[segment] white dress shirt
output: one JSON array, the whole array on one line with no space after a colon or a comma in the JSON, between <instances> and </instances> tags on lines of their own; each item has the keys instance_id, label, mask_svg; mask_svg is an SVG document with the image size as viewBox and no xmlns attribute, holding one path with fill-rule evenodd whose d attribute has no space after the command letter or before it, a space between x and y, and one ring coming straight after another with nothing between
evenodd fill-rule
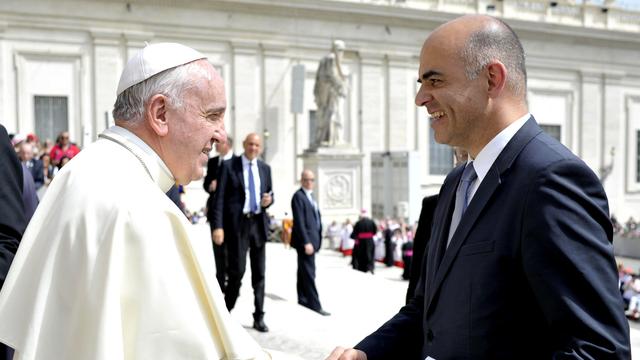
<instances>
[{"instance_id":1,"label":"white dress shirt","mask_svg":"<svg viewBox=\"0 0 640 360\"><path fill-rule=\"evenodd\" d=\"M472 183L469 195L469 203L470 203L477 190L491 167L495 161L507 144L517 132L526 122L531 117L531 113L528 113L512 123L495 136L478 154L475 159L471 159L468 161L473 161L474 169L477 175L477 179Z\"/></svg>"},{"instance_id":2,"label":"white dress shirt","mask_svg":"<svg viewBox=\"0 0 640 360\"><path fill-rule=\"evenodd\" d=\"M253 184L256 196L257 208L257 213L261 213L261 208L260 203L262 194L260 193L261 185L260 176L257 164L257 158L249 161L244 154L240 157L242 158L243 171L243 175L245 187L245 201L243 209L243 213L248 213L252 211L250 209L249 174L248 170L251 165L254 180L254 184Z\"/></svg>"}]
</instances>

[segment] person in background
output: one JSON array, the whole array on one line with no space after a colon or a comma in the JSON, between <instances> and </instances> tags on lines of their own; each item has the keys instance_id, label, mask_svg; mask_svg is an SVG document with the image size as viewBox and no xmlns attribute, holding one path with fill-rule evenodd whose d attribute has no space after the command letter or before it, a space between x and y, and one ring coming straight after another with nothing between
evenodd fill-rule
<instances>
[{"instance_id":1,"label":"person in background","mask_svg":"<svg viewBox=\"0 0 640 360\"><path fill-rule=\"evenodd\" d=\"M55 144L49 153L53 164L59 166L61 162L64 157L71 159L81 151L74 143L70 142L69 135L69 131L64 131L59 134Z\"/></svg>"},{"instance_id":2,"label":"person in background","mask_svg":"<svg viewBox=\"0 0 640 360\"><path fill-rule=\"evenodd\" d=\"M218 245L227 242L228 278L225 294L225 300L228 310L233 310L240 292L241 283L246 267L246 255L248 250L251 263L251 281L254 292L254 319L253 328L261 332L269 332L264 320L265 271L266 259L266 243L268 236L268 216L266 211L273 203L271 172L270 166L258 159L262 149L262 141L259 135L252 133L245 138L243 144L244 152L241 156L223 163L219 177L214 201L213 224L213 242Z\"/></svg>"},{"instance_id":3,"label":"person in background","mask_svg":"<svg viewBox=\"0 0 640 360\"><path fill-rule=\"evenodd\" d=\"M374 241L374 237L377 231L377 227L374 221L370 218L368 216L366 209L362 209L360 215L360 219L355 223L350 237L355 240L352 258L352 265L355 270L374 273L375 266L374 257L375 248Z\"/></svg>"},{"instance_id":4,"label":"person in background","mask_svg":"<svg viewBox=\"0 0 640 360\"><path fill-rule=\"evenodd\" d=\"M29 224L0 294L0 341L14 347L18 359L40 358L73 360L88 359L267 359L271 358L227 312L218 285L207 275L214 266L210 243L191 239L192 225L165 194L175 183L186 184L203 176L203 167L214 142L225 140L224 115L227 107L223 80L205 56L193 49L176 43L149 44L135 54L125 66L118 87L113 112L115 125L103 131L97 140L60 170Z\"/></svg>"},{"instance_id":5,"label":"person in background","mask_svg":"<svg viewBox=\"0 0 640 360\"><path fill-rule=\"evenodd\" d=\"M315 264L315 254L321 249L322 241L322 224L320 212L317 203L313 197L313 190L315 182L315 174L310 170L304 170L301 175L301 188L296 191L293 196L291 201L291 205L293 217L292 240L292 244L297 252L297 286L298 304L306 307L324 316L330 315L330 313L322 309L315 282L316 267Z\"/></svg>"},{"instance_id":6,"label":"person in background","mask_svg":"<svg viewBox=\"0 0 640 360\"><path fill-rule=\"evenodd\" d=\"M233 153L233 138L227 137L226 141L216 143L215 147L218 155L208 160L207 165L207 172L204 179L203 184L205 190L209 195L206 205L206 216L209 223L216 266L216 278L223 293L225 292L227 279L227 243L217 244L213 241L214 219L213 212L215 208L213 202L217 187L221 167L223 163L235 157Z\"/></svg>"},{"instance_id":7,"label":"person in background","mask_svg":"<svg viewBox=\"0 0 640 360\"><path fill-rule=\"evenodd\" d=\"M527 84L524 50L515 32L502 20L484 15L467 15L449 21L432 31L421 49L416 106L425 107L432 118L430 123L437 142L467 149L470 161L455 168L447 175L439 193L425 265L413 299L391 319L351 349L336 348L328 359L352 360L405 358L404 351L420 359L597 359L631 359L629 328L618 286L618 279L612 245L612 231L606 195L598 178L588 166L554 138L544 133L528 110L526 95Z\"/></svg>"},{"instance_id":8,"label":"person in background","mask_svg":"<svg viewBox=\"0 0 640 360\"><path fill-rule=\"evenodd\" d=\"M330 249L334 250L338 250L339 249L340 239L340 227L336 220L332 221L327 230L326 235L329 240L330 248Z\"/></svg>"},{"instance_id":9,"label":"person in background","mask_svg":"<svg viewBox=\"0 0 640 360\"><path fill-rule=\"evenodd\" d=\"M40 189L44 185L45 181L43 166L43 164L41 160L34 158L34 146L30 143L26 141L22 141L18 146L18 156L20 160L25 166L27 170L30 174L34 184L36 190Z\"/></svg>"},{"instance_id":10,"label":"person in background","mask_svg":"<svg viewBox=\"0 0 640 360\"><path fill-rule=\"evenodd\" d=\"M44 186L48 186L52 179L53 179L54 167L51 161L50 155L47 153L43 153L40 157L40 159L39 159L42 163L43 170Z\"/></svg>"},{"instance_id":11,"label":"person in background","mask_svg":"<svg viewBox=\"0 0 640 360\"><path fill-rule=\"evenodd\" d=\"M412 256L412 267L410 273L409 283L406 296L406 303L413 297L422 269L426 265L425 258L425 253L430 239L434 212L438 201L438 194L429 196L423 198L422 206L418 224L413 242ZM468 155L467 151L459 147L453 147L455 166L459 166L468 160Z\"/></svg>"}]
</instances>

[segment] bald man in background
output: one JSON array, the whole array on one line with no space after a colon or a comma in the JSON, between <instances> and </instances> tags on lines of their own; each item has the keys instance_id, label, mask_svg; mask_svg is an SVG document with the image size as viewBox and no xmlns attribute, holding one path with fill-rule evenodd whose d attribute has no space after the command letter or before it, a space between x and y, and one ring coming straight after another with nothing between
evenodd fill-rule
<instances>
[{"instance_id":1,"label":"bald man in background","mask_svg":"<svg viewBox=\"0 0 640 360\"><path fill-rule=\"evenodd\" d=\"M248 250L251 263L251 280L254 296L253 328L261 332L269 332L264 320L265 271L266 253L266 245L269 221L266 210L273 204L273 196L270 167L258 158L262 151L262 141L259 135L251 132L243 141L244 152L242 156L223 162L220 170L214 203L212 234L214 243L218 245L227 244L227 285L225 291L225 300L228 311L233 310L240 292L241 283L246 267L246 255Z\"/></svg>"}]
</instances>

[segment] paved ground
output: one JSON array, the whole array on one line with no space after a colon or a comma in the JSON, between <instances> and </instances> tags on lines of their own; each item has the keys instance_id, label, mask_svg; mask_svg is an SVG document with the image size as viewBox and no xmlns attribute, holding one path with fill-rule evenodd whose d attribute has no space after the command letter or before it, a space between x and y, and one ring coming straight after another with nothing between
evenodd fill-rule
<instances>
[{"instance_id":1,"label":"paved ground","mask_svg":"<svg viewBox=\"0 0 640 360\"><path fill-rule=\"evenodd\" d=\"M316 258L317 266L317 285L323 307L333 315L325 318L297 304L296 285L296 254L294 249L285 249L282 244L267 243L265 321L270 328L270 332L263 334L252 329L253 296L250 281L250 270L248 265L241 291L241 295L232 314L263 347L281 351L308 360L324 359L336 345L352 346L365 336L376 329L402 306L408 282L401 280L401 268L387 268L378 263L375 275L367 274L352 270L349 265L350 258L346 258L334 251L322 250ZM631 327L631 338L634 357L640 357L640 323L632 322ZM202 237L208 236L208 226L197 225L202 229Z\"/></svg>"}]
</instances>

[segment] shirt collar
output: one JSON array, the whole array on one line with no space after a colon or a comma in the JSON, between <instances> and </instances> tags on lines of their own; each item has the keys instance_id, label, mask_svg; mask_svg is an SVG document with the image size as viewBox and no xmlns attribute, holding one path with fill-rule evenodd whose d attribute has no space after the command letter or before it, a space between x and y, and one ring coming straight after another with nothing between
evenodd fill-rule
<instances>
[{"instance_id":1,"label":"shirt collar","mask_svg":"<svg viewBox=\"0 0 640 360\"><path fill-rule=\"evenodd\" d=\"M222 155L222 160L225 161L231 159L233 155L233 151L229 150L223 157Z\"/></svg>"},{"instance_id":2,"label":"shirt collar","mask_svg":"<svg viewBox=\"0 0 640 360\"><path fill-rule=\"evenodd\" d=\"M528 113L522 117L513 122L499 133L488 143L484 147L478 154L475 159L469 159L469 161L473 160L473 166L478 178L477 184L480 184L499 155L511 139L532 115Z\"/></svg>"},{"instance_id":3,"label":"shirt collar","mask_svg":"<svg viewBox=\"0 0 640 360\"><path fill-rule=\"evenodd\" d=\"M257 164L257 159L251 160L249 160L244 154L240 157L242 158L243 166L244 167L250 164L252 165Z\"/></svg>"},{"instance_id":4,"label":"shirt collar","mask_svg":"<svg viewBox=\"0 0 640 360\"><path fill-rule=\"evenodd\" d=\"M171 172L163 161L159 156L152 148L136 135L130 131L120 126L111 126L102 133L106 137L121 144L130 151L141 161L148 171L153 180L161 189L165 194L175 183L175 179Z\"/></svg>"},{"instance_id":5,"label":"shirt collar","mask_svg":"<svg viewBox=\"0 0 640 360\"><path fill-rule=\"evenodd\" d=\"M310 198L313 192L313 190L308 190L303 187L300 188L304 191L305 195L306 193L306 196Z\"/></svg>"}]
</instances>

